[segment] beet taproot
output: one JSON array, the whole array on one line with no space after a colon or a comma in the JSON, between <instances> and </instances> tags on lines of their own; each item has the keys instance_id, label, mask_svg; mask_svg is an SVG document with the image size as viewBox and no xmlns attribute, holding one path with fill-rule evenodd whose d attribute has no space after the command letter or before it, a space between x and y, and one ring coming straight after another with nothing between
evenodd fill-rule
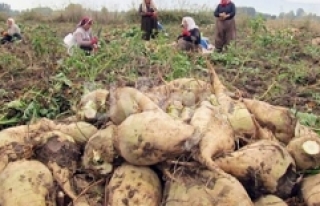
<instances>
[{"instance_id":1,"label":"beet taproot","mask_svg":"<svg viewBox=\"0 0 320 206\"><path fill-rule=\"evenodd\" d=\"M233 130L222 110L221 105L214 106L207 101L203 101L200 107L196 109L190 123L192 125L199 130L202 135L202 137L199 143L198 150L199 150L195 158L211 170L217 170L218 168L212 159L223 154L233 152L235 148L235 135Z\"/></svg>"},{"instance_id":2,"label":"beet taproot","mask_svg":"<svg viewBox=\"0 0 320 206\"><path fill-rule=\"evenodd\" d=\"M220 104L230 123L236 135L249 141L251 139L260 139L257 136L257 128L252 115L250 113L245 105L241 101L232 99L229 94L230 93L227 89L223 84L218 76L215 71L214 67L209 63L207 63L209 69L210 67L212 86L212 92L214 93L218 103Z\"/></svg>"}]
</instances>

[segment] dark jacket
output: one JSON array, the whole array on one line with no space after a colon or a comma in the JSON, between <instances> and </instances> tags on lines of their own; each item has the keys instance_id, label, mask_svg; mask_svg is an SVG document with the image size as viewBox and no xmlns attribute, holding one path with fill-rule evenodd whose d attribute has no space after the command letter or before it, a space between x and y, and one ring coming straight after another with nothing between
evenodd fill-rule
<instances>
[{"instance_id":1,"label":"dark jacket","mask_svg":"<svg viewBox=\"0 0 320 206\"><path fill-rule=\"evenodd\" d=\"M226 14L230 14L230 17L226 18L226 20L228 20L233 19L236 14L236 9L235 4L231 2L231 3L225 6L223 6L219 4L214 12L214 16L217 17L219 17L219 14L225 12Z\"/></svg>"},{"instance_id":2,"label":"dark jacket","mask_svg":"<svg viewBox=\"0 0 320 206\"><path fill-rule=\"evenodd\" d=\"M149 17L150 19L150 16L147 16L142 10L142 4L140 4L139 9L139 13L141 14L142 18L148 18ZM155 12L154 9L147 6L147 12Z\"/></svg>"},{"instance_id":3,"label":"dark jacket","mask_svg":"<svg viewBox=\"0 0 320 206\"><path fill-rule=\"evenodd\" d=\"M152 17L148 15L144 12L142 10L142 4L140 4L139 11L139 12L141 16L141 30L145 32L147 36L145 37L148 39L149 39L152 32L152 31L156 31L158 30L158 26L157 22L158 22L157 18ZM154 9L147 6L147 12L155 12Z\"/></svg>"},{"instance_id":4,"label":"dark jacket","mask_svg":"<svg viewBox=\"0 0 320 206\"><path fill-rule=\"evenodd\" d=\"M201 40L201 34L199 29L198 28L194 28L194 29L188 31L190 32L190 36L184 36L180 35L178 38L178 39L183 38L183 40L190 42L191 42L197 45L200 44Z\"/></svg>"}]
</instances>

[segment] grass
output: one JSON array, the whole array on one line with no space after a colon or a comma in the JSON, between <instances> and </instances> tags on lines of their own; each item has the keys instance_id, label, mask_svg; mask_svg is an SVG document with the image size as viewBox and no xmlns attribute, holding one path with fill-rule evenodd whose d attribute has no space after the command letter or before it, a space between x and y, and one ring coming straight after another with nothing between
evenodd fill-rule
<instances>
[{"instance_id":1,"label":"grass","mask_svg":"<svg viewBox=\"0 0 320 206\"><path fill-rule=\"evenodd\" d=\"M218 73L231 90L239 89L245 92L248 96L277 105L285 106L304 113L301 121L315 128L319 127L319 117L314 115L320 115L320 101L319 90L320 64L318 58L320 54L320 48L310 44L311 39L317 31L312 28L312 22L302 21L289 22L293 26L300 29L301 33L294 38L290 38L291 34L288 26L280 27L283 22L267 21L262 18L246 18L240 16L237 20L238 31L236 44L231 45L228 52L220 54L214 53L210 55L190 54L176 50L168 46L180 32L180 18L164 25L169 33L169 37L161 36L147 45L140 38L139 24L95 24L94 30L102 29L101 41L101 47L97 55L88 58L78 51L71 57L67 56L66 51L62 43L63 37L74 29L74 23L37 23L22 20L21 24L24 34L24 41L20 43L1 47L0 60L0 102L2 106L0 110L0 128L26 123L34 118L42 117L55 118L73 114L73 109L84 90L105 87L112 85L131 85L141 76L151 77L155 82L168 81L182 77L196 77L204 80L208 79L205 63L207 59L216 65ZM210 22L201 21L199 25L203 34L213 41L214 27Z\"/></svg>"}]
</instances>

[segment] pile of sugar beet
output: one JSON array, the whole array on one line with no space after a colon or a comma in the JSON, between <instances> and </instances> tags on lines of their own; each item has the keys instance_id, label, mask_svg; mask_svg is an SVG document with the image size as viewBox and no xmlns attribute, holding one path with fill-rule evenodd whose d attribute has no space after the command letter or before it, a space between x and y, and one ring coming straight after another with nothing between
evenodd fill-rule
<instances>
[{"instance_id":1,"label":"pile of sugar beet","mask_svg":"<svg viewBox=\"0 0 320 206\"><path fill-rule=\"evenodd\" d=\"M320 138L312 129L300 124L294 114L287 108L271 105L265 102L242 97L231 92L222 84L213 67L209 64L210 83L190 78L182 78L147 89L128 87L95 90L85 94L77 104L75 116L62 120L39 119L27 125L13 127L0 131L0 206L7 206L103 206L195 206L286 206L286 200L294 196L301 197L308 206L320 205L320 175L303 175L303 171L318 168L320 164Z\"/></svg>"}]
</instances>

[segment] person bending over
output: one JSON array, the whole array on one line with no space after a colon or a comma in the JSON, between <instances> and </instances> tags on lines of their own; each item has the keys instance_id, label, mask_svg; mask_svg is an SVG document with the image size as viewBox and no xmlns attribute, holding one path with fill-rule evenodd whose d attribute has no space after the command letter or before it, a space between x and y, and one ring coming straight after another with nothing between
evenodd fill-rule
<instances>
[{"instance_id":1,"label":"person bending over","mask_svg":"<svg viewBox=\"0 0 320 206\"><path fill-rule=\"evenodd\" d=\"M79 47L81 49L85 51L87 55L90 55L93 50L97 49L97 45L98 41L97 37L95 37L93 36L91 27L93 23L93 20L87 17L85 17L78 23L77 28L73 34L73 35L75 42Z\"/></svg>"},{"instance_id":2,"label":"person bending over","mask_svg":"<svg viewBox=\"0 0 320 206\"><path fill-rule=\"evenodd\" d=\"M182 33L178 38L178 48L182 50L193 51L198 51L198 50L200 47L201 37L201 33L193 18L191 17L183 17L182 22L183 31Z\"/></svg>"},{"instance_id":3,"label":"person bending over","mask_svg":"<svg viewBox=\"0 0 320 206\"><path fill-rule=\"evenodd\" d=\"M7 31L2 33L2 37L3 36L1 40L1 44L4 44L9 42L13 42L17 40L21 40L22 38L20 29L18 25L16 24L14 19L13 18L9 18L7 21L8 29Z\"/></svg>"}]
</instances>

